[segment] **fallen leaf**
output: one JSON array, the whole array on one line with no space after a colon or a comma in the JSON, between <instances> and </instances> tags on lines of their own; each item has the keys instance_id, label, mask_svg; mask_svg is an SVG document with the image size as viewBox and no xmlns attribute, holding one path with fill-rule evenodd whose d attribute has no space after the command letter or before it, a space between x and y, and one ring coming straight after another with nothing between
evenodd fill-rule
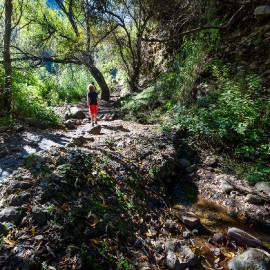
<instances>
[{"instance_id":1,"label":"fallen leaf","mask_svg":"<svg viewBox=\"0 0 270 270\"><path fill-rule=\"evenodd\" d=\"M3 237L4 242L8 244L13 247L14 246L16 245L16 242L13 240L6 238L8 237Z\"/></svg>"}]
</instances>

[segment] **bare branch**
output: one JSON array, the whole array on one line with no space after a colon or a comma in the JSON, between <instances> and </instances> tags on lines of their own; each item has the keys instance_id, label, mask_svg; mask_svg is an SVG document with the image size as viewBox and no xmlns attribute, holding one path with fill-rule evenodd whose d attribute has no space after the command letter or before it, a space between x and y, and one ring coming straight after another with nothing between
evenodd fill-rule
<instances>
[{"instance_id":1,"label":"bare branch","mask_svg":"<svg viewBox=\"0 0 270 270\"><path fill-rule=\"evenodd\" d=\"M146 42L167 42L181 37L187 35L197 32L201 32L200 31L212 29L225 30L229 29L234 23L237 17L242 11L245 7L245 5L242 5L237 11L224 26L204 26L198 27L188 31L180 33L180 34L172 36L172 37L165 39L150 39L145 37L141 39Z\"/></svg>"}]
</instances>

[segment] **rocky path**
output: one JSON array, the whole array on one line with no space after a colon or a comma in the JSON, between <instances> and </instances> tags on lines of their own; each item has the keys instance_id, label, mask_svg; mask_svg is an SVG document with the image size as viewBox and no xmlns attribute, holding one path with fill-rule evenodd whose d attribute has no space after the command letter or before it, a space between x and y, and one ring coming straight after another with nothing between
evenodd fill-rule
<instances>
[{"instance_id":1,"label":"rocky path","mask_svg":"<svg viewBox=\"0 0 270 270\"><path fill-rule=\"evenodd\" d=\"M31 154L36 153L41 150L48 150L55 146L65 146L75 138L82 136L89 138L94 136L89 134L92 129L87 108L84 102L82 102L76 105L88 117L83 120L73 120L72 129L65 128L55 129L38 129L35 127L19 125L11 128L7 126L0 134L0 184L4 182L6 177L8 176L22 164L27 156ZM99 114L99 125L101 126L102 130L99 137L95 142L105 139L109 137L113 137L117 132L119 134L124 132L124 126L128 126L132 130L140 130L135 125L130 123L119 120L113 120L115 113L113 106L113 100L118 97L112 97L112 102L102 102ZM64 114L65 110L63 108L59 111Z\"/></svg>"},{"instance_id":2,"label":"rocky path","mask_svg":"<svg viewBox=\"0 0 270 270\"><path fill-rule=\"evenodd\" d=\"M0 214L0 234L3 235L0 257L0 269L136 269L144 270L151 269L247 269L269 269L270 257L266 250L270 242L270 234L255 227L251 229L247 221L232 217L236 212L230 213L226 207L226 202L235 202L235 198L241 194L235 192L235 187L224 185L232 179L218 171L211 159L195 166L183 153L182 149L175 149L174 134L166 134L154 125L143 125L118 119L113 107L115 96L111 102L103 103L100 109L98 126L92 128L88 119L70 119L65 121L66 128L47 130L18 127L7 129L1 133L0 160L1 187ZM83 102L76 106L87 116L87 109ZM248 203L241 197L242 205ZM263 204L268 209L268 203ZM234 205L231 210L236 211Z\"/></svg>"}]
</instances>

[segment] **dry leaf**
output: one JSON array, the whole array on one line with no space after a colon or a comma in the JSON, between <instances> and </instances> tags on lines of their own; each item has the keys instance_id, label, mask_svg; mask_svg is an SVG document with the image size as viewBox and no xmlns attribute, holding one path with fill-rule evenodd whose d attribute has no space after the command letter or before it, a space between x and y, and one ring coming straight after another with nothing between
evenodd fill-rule
<instances>
[{"instance_id":1,"label":"dry leaf","mask_svg":"<svg viewBox=\"0 0 270 270\"><path fill-rule=\"evenodd\" d=\"M4 242L8 244L13 247L14 246L16 245L16 242L13 240L6 238L8 237L3 237Z\"/></svg>"}]
</instances>

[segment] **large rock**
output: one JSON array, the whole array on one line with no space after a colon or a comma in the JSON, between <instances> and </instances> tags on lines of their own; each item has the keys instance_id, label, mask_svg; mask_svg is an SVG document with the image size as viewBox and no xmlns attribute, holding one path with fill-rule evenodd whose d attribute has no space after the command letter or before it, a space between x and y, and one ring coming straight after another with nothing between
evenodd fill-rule
<instances>
[{"instance_id":1,"label":"large rock","mask_svg":"<svg viewBox=\"0 0 270 270\"><path fill-rule=\"evenodd\" d=\"M192 228L200 226L200 219L195 214L191 212L187 212L183 210L179 210L181 211L175 213L175 214L181 221L181 222L187 226Z\"/></svg>"},{"instance_id":2,"label":"large rock","mask_svg":"<svg viewBox=\"0 0 270 270\"><path fill-rule=\"evenodd\" d=\"M270 195L270 184L267 182L262 182L264 181L256 183L255 188L256 186L256 189L269 195Z\"/></svg>"},{"instance_id":3,"label":"large rock","mask_svg":"<svg viewBox=\"0 0 270 270\"><path fill-rule=\"evenodd\" d=\"M177 249L177 252L175 252L171 250L168 251L166 258L166 264L169 270L170 269L176 270L193 269L199 265L199 261L195 254L192 251L188 246L182 246Z\"/></svg>"},{"instance_id":4,"label":"large rock","mask_svg":"<svg viewBox=\"0 0 270 270\"><path fill-rule=\"evenodd\" d=\"M22 218L18 207L5 207L0 213L0 222L12 222L16 224L18 224L21 220Z\"/></svg>"},{"instance_id":5,"label":"large rock","mask_svg":"<svg viewBox=\"0 0 270 270\"><path fill-rule=\"evenodd\" d=\"M248 250L228 261L228 268L231 270L269 270L270 268L270 254L265 251L260 249L250 248Z\"/></svg>"},{"instance_id":6,"label":"large rock","mask_svg":"<svg viewBox=\"0 0 270 270\"><path fill-rule=\"evenodd\" d=\"M242 246L255 247L263 247L263 245L261 241L255 237L242 230L238 228L232 227L234 228L230 228L227 233L228 237L229 237L234 240L240 245Z\"/></svg>"},{"instance_id":7,"label":"large rock","mask_svg":"<svg viewBox=\"0 0 270 270\"><path fill-rule=\"evenodd\" d=\"M261 204L262 202L262 200L260 196L253 194L249 194L245 197L245 201L249 203L257 205L255 204Z\"/></svg>"},{"instance_id":8,"label":"large rock","mask_svg":"<svg viewBox=\"0 0 270 270\"><path fill-rule=\"evenodd\" d=\"M70 108L69 108L67 112L65 113L65 117L66 121L68 119L84 119L86 117L85 114L82 109L79 108L75 106Z\"/></svg>"},{"instance_id":9,"label":"large rock","mask_svg":"<svg viewBox=\"0 0 270 270\"><path fill-rule=\"evenodd\" d=\"M270 17L270 6L268 5L261 5L263 6L259 6L255 9L254 13L254 17L259 21L263 20Z\"/></svg>"},{"instance_id":10,"label":"large rock","mask_svg":"<svg viewBox=\"0 0 270 270\"><path fill-rule=\"evenodd\" d=\"M96 126L92 128L88 131L90 134L96 135L100 134L101 128L101 126L99 125L97 126Z\"/></svg>"}]
</instances>

